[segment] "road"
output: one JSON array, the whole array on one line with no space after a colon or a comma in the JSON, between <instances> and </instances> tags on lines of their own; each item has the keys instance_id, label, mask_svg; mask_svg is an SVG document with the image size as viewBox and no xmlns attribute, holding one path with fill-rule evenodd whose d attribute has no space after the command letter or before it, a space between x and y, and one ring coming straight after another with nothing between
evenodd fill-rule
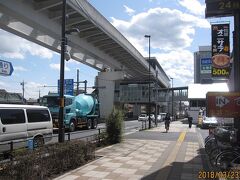
<instances>
[{"instance_id":1,"label":"road","mask_svg":"<svg viewBox=\"0 0 240 180\"><path fill-rule=\"evenodd\" d=\"M70 139L88 138L92 138L93 136L94 135L99 133L99 128L101 132L105 127L105 123L101 123L99 124L98 125L98 129L86 130L80 130L73 132L69 133L67 132L65 136L65 140L67 140L69 137L70 135ZM143 123L136 121L138 120L133 120L131 121L124 121L124 135L127 135L133 133L137 131L141 128L142 124ZM56 131L54 135L54 136L50 142L48 143L53 143L58 142L58 135Z\"/></svg>"}]
</instances>

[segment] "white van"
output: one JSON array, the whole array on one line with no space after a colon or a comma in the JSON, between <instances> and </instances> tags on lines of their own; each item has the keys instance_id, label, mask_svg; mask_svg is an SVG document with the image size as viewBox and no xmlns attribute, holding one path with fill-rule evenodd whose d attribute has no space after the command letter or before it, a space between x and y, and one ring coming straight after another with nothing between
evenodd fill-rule
<instances>
[{"instance_id":1,"label":"white van","mask_svg":"<svg viewBox=\"0 0 240 180\"><path fill-rule=\"evenodd\" d=\"M3 145L12 141L14 142L22 140L26 140L21 146L27 145L27 140L32 138L34 147L41 146L46 142L52 140L53 129L52 118L50 112L48 108L43 106L29 105L22 105L4 104L0 104L0 151L6 150L6 146L4 147ZM14 148L19 147L18 143L13 143Z\"/></svg>"}]
</instances>

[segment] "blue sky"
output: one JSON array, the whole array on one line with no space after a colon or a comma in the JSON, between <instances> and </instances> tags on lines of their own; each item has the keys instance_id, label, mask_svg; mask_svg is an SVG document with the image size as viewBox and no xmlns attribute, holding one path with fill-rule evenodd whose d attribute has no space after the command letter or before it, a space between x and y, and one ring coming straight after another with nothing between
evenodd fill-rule
<instances>
[{"instance_id":1,"label":"blue sky","mask_svg":"<svg viewBox=\"0 0 240 180\"><path fill-rule=\"evenodd\" d=\"M139 51L144 56L148 57L148 41L144 37L145 34L151 34L151 56L155 56L169 77L174 77L174 86L184 86L193 82L193 52L197 51L199 45L210 45L211 39L210 22L231 21L231 33L233 28L232 18L220 18L207 20L204 18L205 0L120 0L89 0L89 2L125 36ZM2 30L0 30L0 59L10 61L14 67L14 72L12 76L1 76L0 81L0 88L13 92L22 92L20 84L23 80L26 82L25 90L25 94L27 98L31 97L36 98L40 89L41 95L47 94L48 91L56 91L56 87L52 88L42 87L45 85L53 86L57 85L57 79L59 79L59 69L60 55ZM76 79L77 68L80 70L80 80L86 80L89 82L88 86L94 86L94 79L97 74L97 71L78 62L71 60L66 63L65 79L70 78Z\"/></svg>"}]
</instances>

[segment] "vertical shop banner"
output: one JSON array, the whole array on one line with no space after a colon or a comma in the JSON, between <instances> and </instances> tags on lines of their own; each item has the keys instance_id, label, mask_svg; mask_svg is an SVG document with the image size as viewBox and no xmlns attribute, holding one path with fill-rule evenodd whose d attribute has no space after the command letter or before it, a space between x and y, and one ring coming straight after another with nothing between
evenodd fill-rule
<instances>
[{"instance_id":1,"label":"vertical shop banner","mask_svg":"<svg viewBox=\"0 0 240 180\"><path fill-rule=\"evenodd\" d=\"M212 77L217 77L228 78L230 73L230 51L229 32L229 24L214 24L216 25L212 25Z\"/></svg>"}]
</instances>

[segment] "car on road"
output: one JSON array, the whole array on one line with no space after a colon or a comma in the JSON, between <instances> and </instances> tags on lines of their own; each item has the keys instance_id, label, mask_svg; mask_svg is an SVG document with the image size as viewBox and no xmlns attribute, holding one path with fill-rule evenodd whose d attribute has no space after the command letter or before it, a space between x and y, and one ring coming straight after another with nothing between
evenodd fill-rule
<instances>
[{"instance_id":1,"label":"car on road","mask_svg":"<svg viewBox=\"0 0 240 180\"><path fill-rule=\"evenodd\" d=\"M211 117L203 116L202 125L201 123L201 128L209 128L209 126L211 126L216 127L218 124L217 118L215 117Z\"/></svg>"},{"instance_id":2,"label":"car on road","mask_svg":"<svg viewBox=\"0 0 240 180\"><path fill-rule=\"evenodd\" d=\"M148 118L147 114L140 114L138 118L138 121L144 121L148 120Z\"/></svg>"},{"instance_id":3,"label":"car on road","mask_svg":"<svg viewBox=\"0 0 240 180\"><path fill-rule=\"evenodd\" d=\"M167 113L159 113L159 115L157 115L157 119L159 122L164 121L164 117L165 118Z\"/></svg>"},{"instance_id":4,"label":"car on road","mask_svg":"<svg viewBox=\"0 0 240 180\"><path fill-rule=\"evenodd\" d=\"M22 143L15 143L14 148L27 146L28 141L27 140L31 139L34 147L38 147L41 146L52 139L53 129L52 117L48 108L43 106L29 105L2 104L0 104L0 152L2 152L9 149L9 142L14 141L22 141Z\"/></svg>"},{"instance_id":5,"label":"car on road","mask_svg":"<svg viewBox=\"0 0 240 180\"><path fill-rule=\"evenodd\" d=\"M153 121L155 121L155 115L154 114L150 114L150 119Z\"/></svg>"},{"instance_id":6,"label":"car on road","mask_svg":"<svg viewBox=\"0 0 240 180\"><path fill-rule=\"evenodd\" d=\"M157 115L157 122L161 122L162 121L161 116L162 115Z\"/></svg>"},{"instance_id":7,"label":"car on road","mask_svg":"<svg viewBox=\"0 0 240 180\"><path fill-rule=\"evenodd\" d=\"M140 116L139 114L138 121L148 121L148 117L149 117L147 114L141 114ZM150 116L151 121L155 121L155 115L154 114L150 114Z\"/></svg>"}]
</instances>

